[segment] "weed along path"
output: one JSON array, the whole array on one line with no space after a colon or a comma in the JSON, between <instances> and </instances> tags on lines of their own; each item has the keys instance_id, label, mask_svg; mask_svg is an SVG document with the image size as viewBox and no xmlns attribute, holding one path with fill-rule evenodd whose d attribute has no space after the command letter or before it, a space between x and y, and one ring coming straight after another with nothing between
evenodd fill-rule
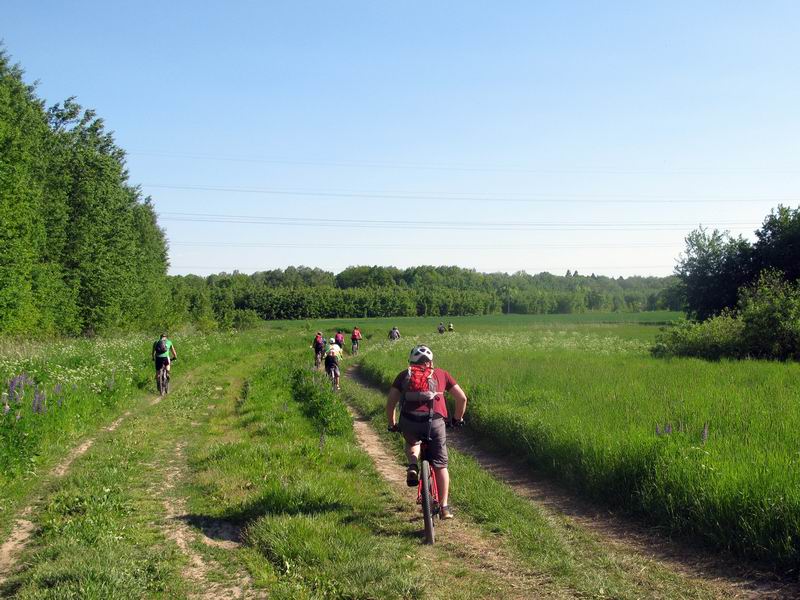
<instances>
[{"instance_id":1,"label":"weed along path","mask_svg":"<svg viewBox=\"0 0 800 600\"><path fill-rule=\"evenodd\" d=\"M559 590L562 595L631 598L774 598L798 597L800 591L796 587L741 573L734 565L709 558L581 501L551 483L532 476L530 468L507 457L494 454L460 432L450 437L453 501L461 526L451 527L450 521L442 525L441 540L452 539L463 548L469 548L475 540L486 539L485 555L500 549L498 564L518 564L517 572L527 572L526 583L544 582L533 597L538 597L545 590ZM381 474L398 487L405 487L400 442L384 432L384 393L360 376L356 364L347 369L348 380L343 392L349 404L356 409L355 425L361 444L372 456ZM413 508L413 498L406 503Z\"/></svg>"}]
</instances>

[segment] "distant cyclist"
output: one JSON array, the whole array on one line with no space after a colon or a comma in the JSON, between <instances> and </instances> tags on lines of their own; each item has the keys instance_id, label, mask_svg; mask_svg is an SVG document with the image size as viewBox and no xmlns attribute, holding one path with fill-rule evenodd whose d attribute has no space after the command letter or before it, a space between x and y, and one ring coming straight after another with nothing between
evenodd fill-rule
<instances>
[{"instance_id":1,"label":"distant cyclist","mask_svg":"<svg viewBox=\"0 0 800 600\"><path fill-rule=\"evenodd\" d=\"M328 347L325 354L325 365L326 373L332 381L333 388L336 390L340 390L340 369L339 365L342 352L341 347L335 342L335 338L330 338Z\"/></svg>"},{"instance_id":2,"label":"distant cyclist","mask_svg":"<svg viewBox=\"0 0 800 600\"><path fill-rule=\"evenodd\" d=\"M352 353L354 355L358 353L359 348L360 344L360 340L362 339L362 334L357 325L353 330L351 335Z\"/></svg>"},{"instance_id":3,"label":"distant cyclist","mask_svg":"<svg viewBox=\"0 0 800 600\"><path fill-rule=\"evenodd\" d=\"M430 437L428 448L440 498L440 517L446 519L452 518L453 514L448 504L449 488L448 456L446 442L445 422L448 416L444 393L449 392L455 402L454 426L462 426L467 403L466 395L448 372L433 366L433 352L427 346L416 346L411 350L408 369L398 373L389 392L386 407L388 426L391 431L400 430L405 438L405 449L408 460L407 481L408 486L417 486L419 481L419 470L420 442L426 437L430 427ZM399 426L396 418L395 409L400 404Z\"/></svg>"},{"instance_id":4,"label":"distant cyclist","mask_svg":"<svg viewBox=\"0 0 800 600\"><path fill-rule=\"evenodd\" d=\"M312 342L311 347L313 349L315 357L315 368L319 369L323 359L325 352L325 341L322 332L318 331L315 336Z\"/></svg>"},{"instance_id":5,"label":"distant cyclist","mask_svg":"<svg viewBox=\"0 0 800 600\"><path fill-rule=\"evenodd\" d=\"M345 346L344 345L344 335L341 329L339 329L335 335L334 339L336 344L343 350Z\"/></svg>"},{"instance_id":6,"label":"distant cyclist","mask_svg":"<svg viewBox=\"0 0 800 600\"><path fill-rule=\"evenodd\" d=\"M152 352L152 358L155 362L156 380L158 386L158 374L161 368L165 366L168 374L171 366L171 360L177 360L177 355L173 343L167 337L167 333L162 333L159 339L153 343Z\"/></svg>"},{"instance_id":7,"label":"distant cyclist","mask_svg":"<svg viewBox=\"0 0 800 600\"><path fill-rule=\"evenodd\" d=\"M388 336L390 341L396 341L400 339L401 335L398 328L395 325L390 331Z\"/></svg>"},{"instance_id":8,"label":"distant cyclist","mask_svg":"<svg viewBox=\"0 0 800 600\"><path fill-rule=\"evenodd\" d=\"M437 328L438 333L440 334L444 334L446 330L446 329L443 322L440 322Z\"/></svg>"},{"instance_id":9,"label":"distant cyclist","mask_svg":"<svg viewBox=\"0 0 800 600\"><path fill-rule=\"evenodd\" d=\"M451 321L448 326L448 332L454 332L454 325Z\"/></svg>"}]
</instances>

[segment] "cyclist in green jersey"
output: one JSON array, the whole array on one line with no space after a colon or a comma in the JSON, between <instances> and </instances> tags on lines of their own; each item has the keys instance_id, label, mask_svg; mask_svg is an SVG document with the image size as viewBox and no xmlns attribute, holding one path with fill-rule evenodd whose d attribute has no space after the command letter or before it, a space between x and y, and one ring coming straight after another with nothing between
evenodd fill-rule
<instances>
[{"instance_id":1,"label":"cyclist in green jersey","mask_svg":"<svg viewBox=\"0 0 800 600\"><path fill-rule=\"evenodd\" d=\"M161 368L165 365L168 372L170 371L171 360L177 359L177 355L172 341L168 339L166 333L162 333L159 339L154 342L152 349L152 358L155 362L156 380L158 380L158 374Z\"/></svg>"}]
</instances>

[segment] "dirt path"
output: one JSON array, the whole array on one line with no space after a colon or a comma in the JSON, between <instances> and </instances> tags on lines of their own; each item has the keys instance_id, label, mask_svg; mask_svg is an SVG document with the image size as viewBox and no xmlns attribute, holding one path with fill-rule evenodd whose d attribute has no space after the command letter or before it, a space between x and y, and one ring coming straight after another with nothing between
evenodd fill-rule
<instances>
[{"instance_id":1,"label":"dirt path","mask_svg":"<svg viewBox=\"0 0 800 600\"><path fill-rule=\"evenodd\" d=\"M563 593L550 592L545 578L526 569L515 561L498 541L481 536L463 520L457 519L446 522L437 521L437 543L435 547L425 547L423 552L434 555L438 563L466 565L485 573L490 573L497 586L498 597L511 598L533 598L564 597ZM422 529L421 514L414 503L415 489L409 489L405 480L405 470L389 453L371 426L351 408L349 409L354 419L354 430L359 444L370 457L380 475L393 486L397 493L408 498L402 513L403 518L419 522Z\"/></svg>"},{"instance_id":2,"label":"dirt path","mask_svg":"<svg viewBox=\"0 0 800 600\"><path fill-rule=\"evenodd\" d=\"M197 540L209 546L230 550L234 550L240 547L240 531L230 523L194 523L187 514L185 500L174 494L177 483L186 476L185 443L180 442L175 448L170 461L163 471L164 481L160 488L154 491L162 496L165 510L165 518L162 526L167 537L173 541L189 561L183 572L183 576L195 585L190 597L211 600L222 598L238 599L265 598L266 594L255 591L250 577L241 571L225 581L220 581L210 576L212 572L221 572L220 566L213 563L213 559L208 559L193 548L193 543ZM198 525L198 531L189 525Z\"/></svg>"},{"instance_id":3,"label":"dirt path","mask_svg":"<svg viewBox=\"0 0 800 600\"><path fill-rule=\"evenodd\" d=\"M35 525L29 518L35 505L42 498L37 498L34 502L30 503L21 511L12 528L10 535L0 548L0 584L2 584L13 571L15 567L15 559L26 546L35 530ZM50 479L60 478L66 475L75 461L89 450L95 442L96 435L87 439L69 453L50 473ZM109 425L100 430L107 433L115 431L130 415L131 411L127 411Z\"/></svg>"},{"instance_id":4,"label":"dirt path","mask_svg":"<svg viewBox=\"0 0 800 600\"><path fill-rule=\"evenodd\" d=\"M602 540L603 545L623 553L636 553L648 560L657 561L672 570L688 577L710 583L723 598L800 598L800 585L780 580L773 574L758 572L729 559L688 547L684 544L666 538L644 525L615 515L607 510L575 497L554 483L540 476L526 463L501 453L488 450L463 431L448 434L448 444L463 454L471 457L496 479L506 484L518 495L536 504L550 520L565 520L573 526L590 531ZM357 365L350 365L346 374L361 385L378 391L382 390L360 375Z\"/></svg>"}]
</instances>

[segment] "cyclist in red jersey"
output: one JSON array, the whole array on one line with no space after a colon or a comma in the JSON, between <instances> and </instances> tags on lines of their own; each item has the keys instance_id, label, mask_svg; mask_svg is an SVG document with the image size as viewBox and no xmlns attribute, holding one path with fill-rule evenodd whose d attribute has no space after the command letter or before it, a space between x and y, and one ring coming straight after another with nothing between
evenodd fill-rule
<instances>
[{"instance_id":1,"label":"cyclist in red jersey","mask_svg":"<svg viewBox=\"0 0 800 600\"><path fill-rule=\"evenodd\" d=\"M441 518L448 519L454 517L449 505L449 479L445 424L448 416L444 393L448 392L455 401L454 426L462 426L468 398L459 385L447 371L433 367L433 353L427 346L416 346L410 353L408 369L399 373L393 383L387 399L386 410L389 430L402 432L405 439L405 449L408 460L407 485L418 486L418 462L420 454L420 442L427 436L430 426L430 437L428 448L440 498ZM395 409L400 403L400 414L399 425L396 418Z\"/></svg>"}]
</instances>

